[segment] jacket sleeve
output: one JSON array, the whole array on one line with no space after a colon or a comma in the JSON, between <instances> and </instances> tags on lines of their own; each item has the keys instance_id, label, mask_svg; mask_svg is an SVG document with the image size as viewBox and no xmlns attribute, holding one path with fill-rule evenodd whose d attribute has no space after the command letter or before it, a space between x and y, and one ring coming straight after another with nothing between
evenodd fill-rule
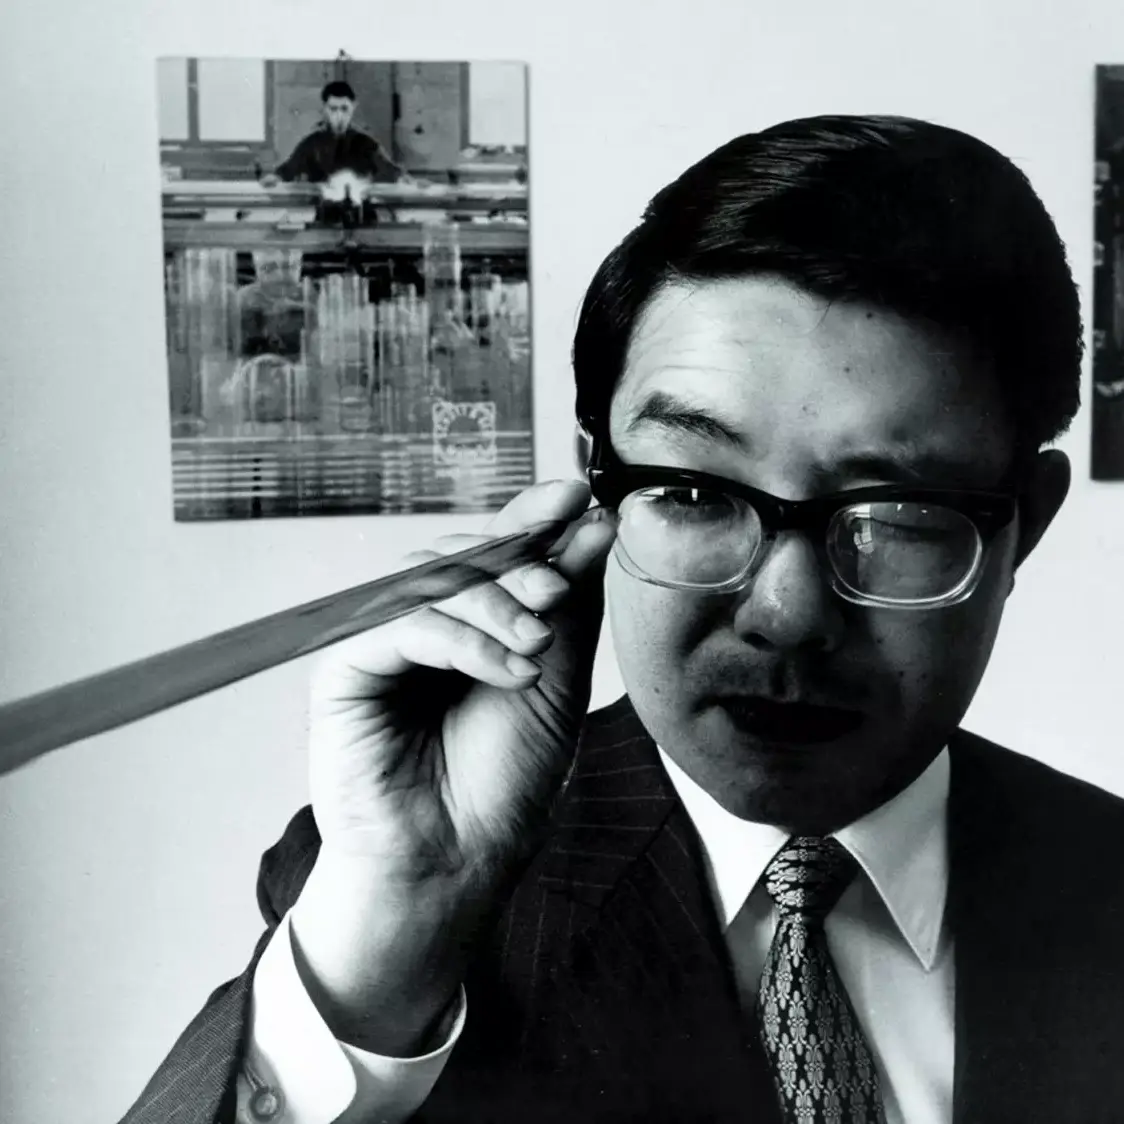
<instances>
[{"instance_id":1,"label":"jacket sleeve","mask_svg":"<svg viewBox=\"0 0 1124 1124\"><path fill-rule=\"evenodd\" d=\"M264 854L258 871L257 898L266 927L243 974L217 988L178 1039L123 1120L120 1124L234 1124L236 1108L236 1078L243 1054L249 1018L253 976L259 959L281 919L295 902L316 859L320 843L311 808L305 807L293 817L280 841Z\"/></svg>"},{"instance_id":2,"label":"jacket sleeve","mask_svg":"<svg viewBox=\"0 0 1124 1124\"><path fill-rule=\"evenodd\" d=\"M288 157L275 168L275 174L283 181L290 182L303 177L309 177L311 169L312 137L316 134L310 134L299 141Z\"/></svg>"},{"instance_id":3,"label":"jacket sleeve","mask_svg":"<svg viewBox=\"0 0 1124 1124\"><path fill-rule=\"evenodd\" d=\"M384 146L376 139L366 134L369 143L366 147L366 167L363 172L376 182L395 182L405 173L405 169L393 160Z\"/></svg>"}]
</instances>

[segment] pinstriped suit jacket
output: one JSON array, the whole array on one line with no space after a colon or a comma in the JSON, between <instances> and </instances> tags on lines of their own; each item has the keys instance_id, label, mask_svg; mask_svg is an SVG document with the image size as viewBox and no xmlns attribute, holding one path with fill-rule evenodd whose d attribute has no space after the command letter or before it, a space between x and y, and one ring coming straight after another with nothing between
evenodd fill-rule
<instances>
[{"instance_id":1,"label":"pinstriped suit jacket","mask_svg":"<svg viewBox=\"0 0 1124 1124\"><path fill-rule=\"evenodd\" d=\"M744 1030L716 916L707 892L698 839L658 760L654 745L626 699L590 716L550 840L528 868L466 982L470 1015L462 1039L417 1119L424 1122L732 1121L776 1124L772 1095L756 1043ZM955 1124L1124 1120L1124 879L1119 874L1124 842L1124 801L967 733L957 733L951 745L949 920L955 941L956 1003ZM235 1079L244 1034L253 970L270 932L295 900L314 861L320 840L308 808L293 818L282 840L263 856L257 897L268 926L245 973L217 990L172 1049L122 1124L206 1124L233 1120Z\"/></svg>"}]
</instances>

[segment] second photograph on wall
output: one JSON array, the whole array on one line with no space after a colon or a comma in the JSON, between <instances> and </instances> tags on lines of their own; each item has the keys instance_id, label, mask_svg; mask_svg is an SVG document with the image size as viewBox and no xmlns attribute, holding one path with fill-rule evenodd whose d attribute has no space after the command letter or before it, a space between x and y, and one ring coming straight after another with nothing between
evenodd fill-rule
<instances>
[{"instance_id":1,"label":"second photograph on wall","mask_svg":"<svg viewBox=\"0 0 1124 1124\"><path fill-rule=\"evenodd\" d=\"M1093 342L1092 368L1093 372L1091 459L1091 475L1094 480L1117 481L1124 479L1124 65L1099 65L1096 69L1094 199L1094 276L1092 314Z\"/></svg>"},{"instance_id":2,"label":"second photograph on wall","mask_svg":"<svg viewBox=\"0 0 1124 1124\"><path fill-rule=\"evenodd\" d=\"M533 479L526 67L518 61L358 61L342 56L334 61L167 57L157 63L165 297L174 517L184 521L347 514L496 511Z\"/></svg>"}]
</instances>

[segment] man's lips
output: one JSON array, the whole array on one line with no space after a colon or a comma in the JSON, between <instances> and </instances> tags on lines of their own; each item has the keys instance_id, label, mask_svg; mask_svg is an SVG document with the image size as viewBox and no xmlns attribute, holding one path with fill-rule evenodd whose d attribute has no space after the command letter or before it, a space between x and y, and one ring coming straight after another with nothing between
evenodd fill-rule
<instances>
[{"instance_id":1,"label":"man's lips","mask_svg":"<svg viewBox=\"0 0 1124 1124\"><path fill-rule=\"evenodd\" d=\"M863 714L855 710L797 702L779 702L761 697L747 696L718 700L720 706L738 729L767 741L796 744L812 744L832 741L853 732L863 722Z\"/></svg>"}]
</instances>

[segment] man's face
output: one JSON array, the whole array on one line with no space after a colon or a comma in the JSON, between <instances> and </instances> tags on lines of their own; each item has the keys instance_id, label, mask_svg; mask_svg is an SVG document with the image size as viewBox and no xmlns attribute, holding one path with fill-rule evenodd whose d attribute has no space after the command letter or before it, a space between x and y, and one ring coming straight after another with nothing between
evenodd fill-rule
<instances>
[{"instance_id":1,"label":"man's face","mask_svg":"<svg viewBox=\"0 0 1124 1124\"><path fill-rule=\"evenodd\" d=\"M799 532L778 536L747 589L718 594L663 588L628 575L614 559L608 567L608 612L623 681L640 716L659 745L721 804L739 816L806 832L829 832L866 813L913 780L935 756L961 719L985 669L1012 580L1018 533L1018 519L993 539L979 586L967 601L947 608L908 610L856 606L833 593L814 545ZM793 500L870 485L921 481L929 487L996 488L1009 466L1013 436L987 363L943 333L872 306L827 302L779 279L757 278L668 286L655 297L639 320L610 413L611 445L625 463L665 465L711 472ZM857 711L857 727L824 743L765 736L738 717L738 699L796 702ZM664 403L655 420L638 416L657 391Z\"/></svg>"},{"instance_id":2,"label":"man's face","mask_svg":"<svg viewBox=\"0 0 1124 1124\"><path fill-rule=\"evenodd\" d=\"M345 97L330 96L323 104L323 114L328 127L335 134L342 134L350 126L355 110L355 103L352 99Z\"/></svg>"}]
</instances>

